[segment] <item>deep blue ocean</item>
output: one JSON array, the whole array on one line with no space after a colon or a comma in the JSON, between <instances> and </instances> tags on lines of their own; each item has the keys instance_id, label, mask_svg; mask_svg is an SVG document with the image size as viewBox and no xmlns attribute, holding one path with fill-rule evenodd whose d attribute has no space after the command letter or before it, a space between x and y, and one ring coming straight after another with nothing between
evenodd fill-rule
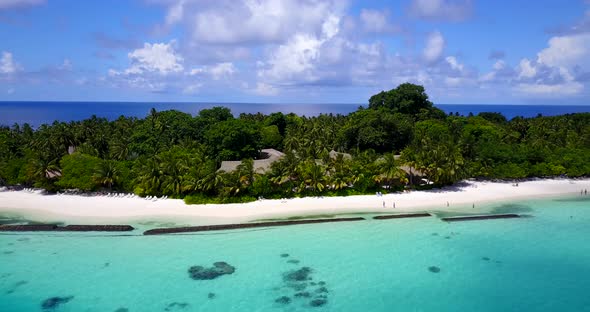
<instances>
[{"instance_id":1,"label":"deep blue ocean","mask_svg":"<svg viewBox=\"0 0 590 312\"><path fill-rule=\"evenodd\" d=\"M50 123L56 120L63 121L82 120L95 115L113 120L122 115L139 117L144 118L152 108L163 110L175 109L195 115L202 109L218 106L224 106L230 108L235 116L241 113L260 113L269 114L274 112L295 113L299 115L314 116L322 113L347 114L356 110L360 106L366 104L272 104L250 103L178 103L116 102L0 102L0 125L7 125L28 123L35 126L45 123ZM582 106L558 105L491 105L469 104L435 104L446 113L457 112L462 115L475 114L482 112L498 112L510 119L516 116L533 117L539 115L548 116L582 112L590 112L590 105Z\"/></svg>"}]
</instances>

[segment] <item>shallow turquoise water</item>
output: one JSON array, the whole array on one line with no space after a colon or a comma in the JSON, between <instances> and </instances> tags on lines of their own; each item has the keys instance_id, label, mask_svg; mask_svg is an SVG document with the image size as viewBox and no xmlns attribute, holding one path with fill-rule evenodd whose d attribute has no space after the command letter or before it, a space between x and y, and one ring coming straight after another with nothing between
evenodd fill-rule
<instances>
[{"instance_id":1,"label":"shallow turquoise water","mask_svg":"<svg viewBox=\"0 0 590 312\"><path fill-rule=\"evenodd\" d=\"M0 311L43 311L41 302L51 297L74 297L49 311L113 311L124 308L130 311L474 311L590 311L590 196L567 199L519 202L518 210L528 210L529 218L446 223L434 218L353 222L199 234L158 236L139 236L140 232L127 236L93 234L0 234ZM192 280L186 271L193 265L211 266L215 261L225 261L236 268L235 273L210 280ZM292 284L283 279L285 273L302 267L311 267L310 281ZM311 307L309 302L321 294L325 294L327 303L320 307ZM310 292L310 298L295 298L295 292ZM274 301L283 296L290 297L290 303L282 304ZM317 293L321 287L319 281L325 282L327 293ZM430 272L431 265L438 267L440 272Z\"/></svg>"}]
</instances>

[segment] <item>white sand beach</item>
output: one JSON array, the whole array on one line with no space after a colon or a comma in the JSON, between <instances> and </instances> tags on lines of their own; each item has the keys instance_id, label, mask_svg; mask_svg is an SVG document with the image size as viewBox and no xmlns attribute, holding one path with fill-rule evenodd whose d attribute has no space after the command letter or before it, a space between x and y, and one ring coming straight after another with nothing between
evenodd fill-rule
<instances>
[{"instance_id":1,"label":"white sand beach","mask_svg":"<svg viewBox=\"0 0 590 312\"><path fill-rule=\"evenodd\" d=\"M371 195L340 197L313 197L278 200L263 200L242 204L225 204L187 205L180 199L161 199L154 201L136 197L128 198L101 196L47 195L25 191L0 191L0 214L15 214L30 220L42 222L60 222L84 224L98 224L103 223L118 224L147 221L168 222L199 225L244 222L260 219L327 214L339 214L368 212L383 213L395 213L430 210L443 211L472 211L474 204L476 211L484 212L495 202L562 196L581 196L580 191L586 189L590 191L590 179L540 179L540 180L521 182L516 186L511 183L464 181L458 186L428 191L415 191L383 195L384 196Z\"/></svg>"}]
</instances>

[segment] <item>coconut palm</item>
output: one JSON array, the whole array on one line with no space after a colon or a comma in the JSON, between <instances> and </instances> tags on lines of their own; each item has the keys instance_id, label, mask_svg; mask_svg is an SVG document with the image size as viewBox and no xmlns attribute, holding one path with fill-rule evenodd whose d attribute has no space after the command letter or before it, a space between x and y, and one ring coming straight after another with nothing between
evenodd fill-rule
<instances>
[{"instance_id":1,"label":"coconut palm","mask_svg":"<svg viewBox=\"0 0 590 312\"><path fill-rule=\"evenodd\" d=\"M299 191L302 192L306 189L310 189L314 193L321 193L325 188L327 183L325 166L319 163L314 160L309 160L302 163L300 169L301 174L303 177L302 182L301 180Z\"/></svg>"},{"instance_id":2,"label":"coconut palm","mask_svg":"<svg viewBox=\"0 0 590 312\"><path fill-rule=\"evenodd\" d=\"M96 182L97 183L111 190L113 185L117 183L119 179L119 169L118 169L115 161L109 160L102 160L99 164L95 170L93 177Z\"/></svg>"},{"instance_id":3,"label":"coconut palm","mask_svg":"<svg viewBox=\"0 0 590 312\"><path fill-rule=\"evenodd\" d=\"M395 152L385 154L382 158L377 161L377 165L379 180L387 185L389 189L394 181L406 182L405 171L399 167L398 162L395 156Z\"/></svg>"}]
</instances>

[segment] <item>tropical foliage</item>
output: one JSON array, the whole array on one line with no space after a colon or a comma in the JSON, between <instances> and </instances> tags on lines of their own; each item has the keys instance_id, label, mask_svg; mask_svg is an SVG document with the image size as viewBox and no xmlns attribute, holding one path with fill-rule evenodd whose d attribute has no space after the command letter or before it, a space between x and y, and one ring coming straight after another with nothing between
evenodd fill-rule
<instances>
[{"instance_id":1,"label":"tropical foliage","mask_svg":"<svg viewBox=\"0 0 590 312\"><path fill-rule=\"evenodd\" d=\"M256 197L275 198L305 196L360 194L379 191L395 191L421 183L447 185L468 177L487 179L510 179L532 177L561 176L576 177L590 175L590 114L586 113L549 117L507 119L499 113L482 113L477 116L446 115L429 101L423 87L406 83L370 97L368 108L361 108L347 116L328 114L310 117L279 113L269 114L243 114L235 118L227 108L217 107L200 111L196 116L173 110L159 112L153 109L142 119L122 116L112 121L94 116L82 121L59 122L34 128L26 124L0 128L0 185L15 185L40 187L53 191L76 189L87 191L132 192L142 196L166 196L186 199L190 203L253 201ZM286 154L264 172L256 169L253 161L259 157L261 148L275 148ZM229 172L220 171L221 161L243 160L236 170Z\"/></svg>"}]
</instances>

